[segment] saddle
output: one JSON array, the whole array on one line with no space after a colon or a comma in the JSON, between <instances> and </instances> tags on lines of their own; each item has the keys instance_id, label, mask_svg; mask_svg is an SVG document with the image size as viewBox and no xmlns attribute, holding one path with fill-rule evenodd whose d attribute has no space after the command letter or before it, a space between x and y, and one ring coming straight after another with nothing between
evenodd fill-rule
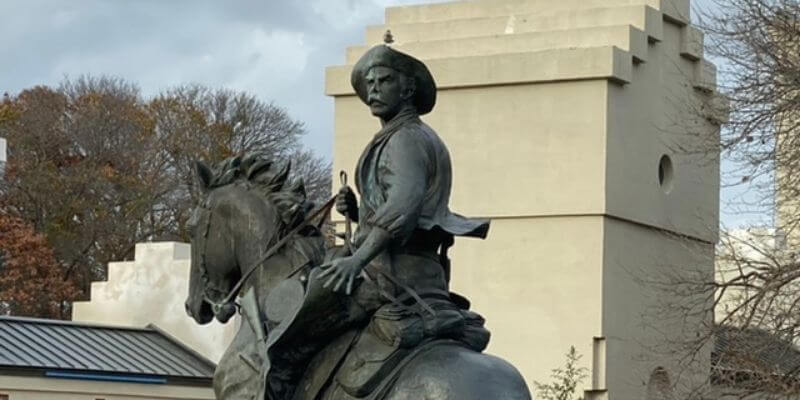
<instances>
[{"instance_id":1,"label":"saddle","mask_svg":"<svg viewBox=\"0 0 800 400\"><path fill-rule=\"evenodd\" d=\"M282 305L266 313L270 320L280 314L280 321L268 321L269 337L267 341L268 355L274 368L283 369L290 368L299 375L292 385L291 396L278 396L298 400L317 400L321 393L343 392L335 398L366 398L409 357L423 344L440 339L450 339L481 352L489 341L489 332L483 328L484 319L466 309L468 302L444 290L421 292L415 295L401 296L368 312L350 297L335 293L324 287L312 268L303 289L298 281L288 281L272 291L267 300L267 310L271 309L269 302ZM295 298L292 305L286 305L288 298Z\"/></svg>"},{"instance_id":2,"label":"saddle","mask_svg":"<svg viewBox=\"0 0 800 400\"><path fill-rule=\"evenodd\" d=\"M311 400L333 398L371 399L392 381L404 364L432 343L442 341L455 342L477 351L484 350L489 334L483 327L483 319L469 311L437 306L436 302L431 303L437 310L435 317L428 318L426 314L414 312L388 303L376 312L365 327L351 330L336 339L318 354L307 366L294 394L293 400Z\"/></svg>"},{"instance_id":3,"label":"saddle","mask_svg":"<svg viewBox=\"0 0 800 400\"><path fill-rule=\"evenodd\" d=\"M335 376L335 382L349 394L356 397L363 397L373 392L380 383L398 364L401 360L408 356L412 349L423 341L425 332L423 319L417 315L410 315L404 310L400 310L388 305L378 310L367 327L363 330L346 356Z\"/></svg>"},{"instance_id":4,"label":"saddle","mask_svg":"<svg viewBox=\"0 0 800 400\"><path fill-rule=\"evenodd\" d=\"M374 320L367 327L350 331L338 338L317 355L309 365L304 376L300 381L294 395L293 400L311 400L323 398L323 393L327 392L326 398L364 398L373 393L414 350L415 346L422 343L420 322L413 322L407 325L409 337L415 336L410 343L400 339L389 343L376 332Z\"/></svg>"}]
</instances>

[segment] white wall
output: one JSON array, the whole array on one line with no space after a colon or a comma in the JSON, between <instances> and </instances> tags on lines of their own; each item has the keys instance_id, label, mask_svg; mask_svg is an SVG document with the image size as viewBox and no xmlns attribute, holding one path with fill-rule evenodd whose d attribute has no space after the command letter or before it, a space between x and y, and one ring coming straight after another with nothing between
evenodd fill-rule
<instances>
[{"instance_id":1,"label":"white wall","mask_svg":"<svg viewBox=\"0 0 800 400\"><path fill-rule=\"evenodd\" d=\"M157 243L140 243L136 245L134 261L109 263L107 282L92 282L91 300L87 302L75 302L73 310L73 321L141 327L152 323L216 363L220 358L235 334L236 319L223 326L215 321L203 326L199 325L185 313L184 302L187 297L190 268L190 245L176 242L161 242Z\"/></svg>"},{"instance_id":2,"label":"white wall","mask_svg":"<svg viewBox=\"0 0 800 400\"><path fill-rule=\"evenodd\" d=\"M212 388L186 386L141 384L110 382L99 382L80 380L72 380L15 376L0 376L0 394L7 395L10 400L91 400L95 399L116 400L214 400L214 394Z\"/></svg>"}]
</instances>

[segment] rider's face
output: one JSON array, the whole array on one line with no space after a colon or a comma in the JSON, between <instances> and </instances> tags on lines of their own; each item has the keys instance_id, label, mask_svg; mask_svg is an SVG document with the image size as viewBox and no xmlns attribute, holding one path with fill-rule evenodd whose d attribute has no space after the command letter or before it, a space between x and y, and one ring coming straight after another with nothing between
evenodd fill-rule
<instances>
[{"instance_id":1,"label":"rider's face","mask_svg":"<svg viewBox=\"0 0 800 400\"><path fill-rule=\"evenodd\" d=\"M413 94L413 89L410 87L408 79L396 70L387 67L377 66L370 69L365 77L367 88L367 102L373 115L378 117L385 121L391 120L406 105Z\"/></svg>"}]
</instances>

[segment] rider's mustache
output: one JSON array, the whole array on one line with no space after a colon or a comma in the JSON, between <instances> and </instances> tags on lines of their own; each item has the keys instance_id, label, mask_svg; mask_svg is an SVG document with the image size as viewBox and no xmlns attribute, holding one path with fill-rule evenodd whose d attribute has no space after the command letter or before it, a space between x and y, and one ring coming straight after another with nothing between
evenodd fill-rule
<instances>
[{"instance_id":1,"label":"rider's mustache","mask_svg":"<svg viewBox=\"0 0 800 400\"><path fill-rule=\"evenodd\" d=\"M368 100L368 105L372 106L373 105L377 104L378 105L386 105L386 103L377 98L369 97Z\"/></svg>"}]
</instances>

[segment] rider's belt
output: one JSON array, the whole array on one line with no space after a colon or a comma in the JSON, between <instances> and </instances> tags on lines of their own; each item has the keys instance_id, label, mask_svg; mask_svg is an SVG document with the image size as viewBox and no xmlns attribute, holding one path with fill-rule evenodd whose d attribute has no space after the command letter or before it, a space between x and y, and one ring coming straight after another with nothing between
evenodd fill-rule
<instances>
[{"instance_id":1,"label":"rider's belt","mask_svg":"<svg viewBox=\"0 0 800 400\"><path fill-rule=\"evenodd\" d=\"M391 248L391 254L404 254L427 258L439 264L440 260L439 249L442 245L438 242L430 243L421 243L418 241L411 240L404 245Z\"/></svg>"},{"instance_id":2,"label":"rider's belt","mask_svg":"<svg viewBox=\"0 0 800 400\"><path fill-rule=\"evenodd\" d=\"M423 257L431 260L440 265L440 256L437 251L423 250L421 249L407 248L405 249L399 249L394 252L396 254L402 254L415 256L419 257Z\"/></svg>"},{"instance_id":3,"label":"rider's belt","mask_svg":"<svg viewBox=\"0 0 800 400\"><path fill-rule=\"evenodd\" d=\"M416 291L419 296L424 299L434 298L439 299L446 300L450 300L450 295L448 291L440 289L434 288L428 288L426 289L421 289ZM403 293L397 296L397 300L403 303L409 302L413 302L414 300L412 295L408 293Z\"/></svg>"}]
</instances>

